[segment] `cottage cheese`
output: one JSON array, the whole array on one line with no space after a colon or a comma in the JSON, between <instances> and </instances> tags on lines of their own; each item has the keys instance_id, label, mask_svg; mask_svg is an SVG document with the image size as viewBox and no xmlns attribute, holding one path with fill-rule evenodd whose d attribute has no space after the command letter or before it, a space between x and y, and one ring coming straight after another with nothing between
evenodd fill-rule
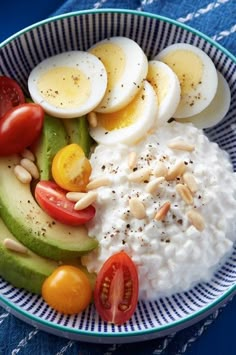
<instances>
[{"instance_id":1,"label":"cottage cheese","mask_svg":"<svg viewBox=\"0 0 236 355\"><path fill-rule=\"evenodd\" d=\"M226 255L232 250L233 241L236 236L236 177L226 153L220 149L216 143L211 143L202 131L189 124L184 124L173 122L160 128L155 132L133 146L120 145L110 146L98 145L91 157L92 170L92 179L102 176L110 177L112 185L98 188L98 198L96 204L96 217L88 224L89 235L96 237L99 242L99 249L83 257L82 261L91 272L98 272L102 265L111 255L122 250L128 253L137 266L140 284L140 291L139 298L144 299L152 299L162 296L167 296L176 292L185 291L198 282L209 280ZM155 194L146 193L145 188L147 182L135 183L128 180L128 176L131 172L128 163L129 152L137 152L137 169L148 167L153 171L158 161L162 161L169 170L173 165L182 160L186 166L186 170L193 174L198 186L197 191L193 196L193 206L188 205L176 191L175 185L182 182L182 176L172 181L163 181ZM134 218L129 208L129 200L133 197L137 197L145 205L146 217L142 219ZM186 214L192 207L204 217L205 227L203 231L197 230L190 222ZM194 152L182 151L168 148L168 141L180 138L195 146ZM164 221L158 221L154 219L158 209L167 201L171 202L171 207ZM151 174L149 180L155 179Z\"/></svg>"}]
</instances>

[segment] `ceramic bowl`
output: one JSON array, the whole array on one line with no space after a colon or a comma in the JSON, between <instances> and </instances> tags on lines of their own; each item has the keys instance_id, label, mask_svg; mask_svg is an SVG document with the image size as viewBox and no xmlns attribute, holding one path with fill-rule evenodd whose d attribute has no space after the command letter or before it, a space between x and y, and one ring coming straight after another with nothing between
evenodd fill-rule
<instances>
[{"instance_id":1,"label":"ceramic bowl","mask_svg":"<svg viewBox=\"0 0 236 355\"><path fill-rule=\"evenodd\" d=\"M27 94L27 79L31 70L43 59L61 52L71 50L86 50L97 41L112 36L126 36L133 39L142 47L148 58L152 58L161 50L172 43L183 42L192 44L200 48L210 56L216 67L223 75L228 82L230 87L232 98L230 110L224 120L216 126L205 131L209 138L217 143L229 153L235 170L236 166L236 60L232 54L201 33L184 25L160 16L132 11L118 10L98 10L72 13L56 17L43 21L25 29L10 38L1 44L0 72L17 80ZM92 342L115 343L131 342L149 339L165 335L186 327L204 317L234 294L236 290L236 244L234 250L224 264L214 275L210 282L199 284L187 292L177 294L151 302L140 301L134 315L128 322L121 326L116 326L102 322L92 304L83 314L67 316L58 313L52 309L38 296L14 287L0 278L0 304L21 319L46 331L72 339L82 340Z\"/></svg>"}]
</instances>

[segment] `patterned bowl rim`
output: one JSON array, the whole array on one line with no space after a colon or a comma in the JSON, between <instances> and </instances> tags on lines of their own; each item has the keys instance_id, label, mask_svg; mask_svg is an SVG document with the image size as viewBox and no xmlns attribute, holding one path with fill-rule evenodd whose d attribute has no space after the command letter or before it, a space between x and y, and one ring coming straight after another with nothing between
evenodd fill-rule
<instances>
[{"instance_id":1,"label":"patterned bowl rim","mask_svg":"<svg viewBox=\"0 0 236 355\"><path fill-rule=\"evenodd\" d=\"M0 49L21 35L50 22L53 22L58 20L82 15L111 13L135 15L137 16L150 18L169 23L195 34L221 51L236 64L236 58L232 53L203 33L187 25L180 23L173 19L163 16L146 12L136 11L138 10L115 9L96 9L77 11L67 13L55 16L49 18L35 23L19 31L5 40L0 45ZM204 313L208 314L221 304L225 302L228 298L236 293L236 285L233 285L225 292L213 302L190 315L166 325L140 331L136 331L132 333L132 337L143 335L152 334L156 332L161 332L172 331L176 328L183 327L183 325L198 319L199 317L203 317ZM17 306L0 294L0 301L6 308L10 307L15 312L32 322L36 322L44 326L58 331L67 332L73 334L96 337L105 336L103 337L121 338L128 335L121 333L104 333L77 329L59 325L49 321L41 319L38 317L31 314Z\"/></svg>"}]
</instances>

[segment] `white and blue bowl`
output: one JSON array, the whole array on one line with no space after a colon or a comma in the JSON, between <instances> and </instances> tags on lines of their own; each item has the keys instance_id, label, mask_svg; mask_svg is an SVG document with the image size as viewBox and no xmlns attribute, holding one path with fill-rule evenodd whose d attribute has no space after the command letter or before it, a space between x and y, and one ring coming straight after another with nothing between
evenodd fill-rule
<instances>
[{"instance_id":1,"label":"white and blue bowl","mask_svg":"<svg viewBox=\"0 0 236 355\"><path fill-rule=\"evenodd\" d=\"M200 48L210 56L216 67L224 76L230 87L232 98L229 112L222 122L213 128L205 130L207 135L229 153L236 171L236 58L226 50L201 33L177 22L160 16L132 11L118 10L97 10L72 13L52 18L36 24L14 35L0 45L0 73L16 79L27 94L27 79L31 70L41 61L45 58L69 50L86 50L96 42L102 39L113 36L125 36L133 39L141 46L149 58L153 57L161 50L172 43L183 42L192 44ZM21 319L39 328L54 334L72 339L81 340L92 342L117 343L131 342L150 339L168 334L188 326L204 317L222 304L236 292L236 244L233 253L215 274L210 282L199 284L188 292L177 294L151 302L140 301L133 317L125 324L121 326L115 326L102 321L92 305L82 314L70 316L65 316L51 309L40 297L14 287L0 278L0 304Z\"/></svg>"}]
</instances>

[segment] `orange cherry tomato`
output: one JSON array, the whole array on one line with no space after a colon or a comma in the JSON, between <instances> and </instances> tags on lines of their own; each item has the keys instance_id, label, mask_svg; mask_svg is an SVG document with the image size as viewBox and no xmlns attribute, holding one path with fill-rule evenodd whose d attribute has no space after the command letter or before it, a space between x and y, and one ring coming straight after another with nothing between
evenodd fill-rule
<instances>
[{"instance_id":1,"label":"orange cherry tomato","mask_svg":"<svg viewBox=\"0 0 236 355\"><path fill-rule=\"evenodd\" d=\"M62 188L68 191L85 191L90 177L92 168L89 161L86 157L82 149L79 145L73 143L62 148L55 156L52 163L52 175L56 183Z\"/></svg>"},{"instance_id":2,"label":"orange cherry tomato","mask_svg":"<svg viewBox=\"0 0 236 355\"><path fill-rule=\"evenodd\" d=\"M92 290L91 285L85 273L78 268L73 266L67 265L63 265L54 270L54 271L44 282L42 288L42 296L45 301L54 309L59 312L70 315L79 313L83 311L88 306L91 301L92 295Z\"/></svg>"}]
</instances>

